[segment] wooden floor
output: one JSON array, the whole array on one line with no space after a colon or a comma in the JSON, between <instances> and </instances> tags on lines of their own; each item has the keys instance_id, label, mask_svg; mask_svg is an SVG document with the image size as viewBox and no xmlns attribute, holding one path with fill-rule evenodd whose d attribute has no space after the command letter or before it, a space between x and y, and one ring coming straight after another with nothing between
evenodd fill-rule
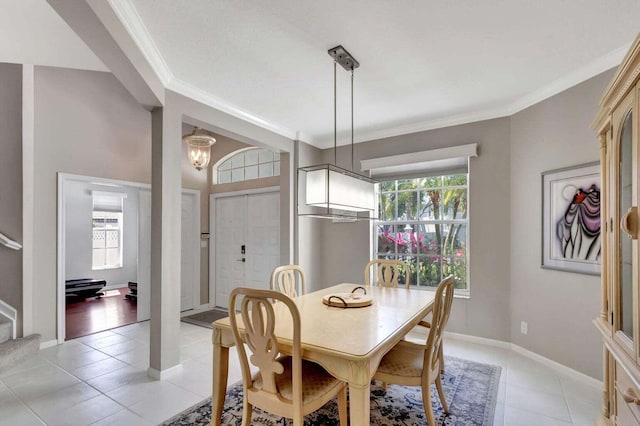
<instances>
[{"instance_id":1,"label":"wooden floor","mask_svg":"<svg viewBox=\"0 0 640 426\"><path fill-rule=\"evenodd\" d=\"M137 322L137 306L135 302L125 299L124 296L128 291L127 287L119 289L107 291L104 296L98 299L93 298L89 298L82 300L67 300L66 309L66 340L72 339L105 330Z\"/></svg>"}]
</instances>

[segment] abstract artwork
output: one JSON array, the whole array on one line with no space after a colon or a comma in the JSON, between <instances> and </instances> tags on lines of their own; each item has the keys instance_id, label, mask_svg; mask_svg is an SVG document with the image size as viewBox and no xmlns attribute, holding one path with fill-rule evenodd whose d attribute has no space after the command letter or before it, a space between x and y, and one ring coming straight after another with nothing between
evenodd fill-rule
<instances>
[{"instance_id":1,"label":"abstract artwork","mask_svg":"<svg viewBox=\"0 0 640 426\"><path fill-rule=\"evenodd\" d=\"M596 275L600 274L601 245L600 192L600 166L597 162L542 173L543 219L542 246L542 268Z\"/></svg>"}]
</instances>

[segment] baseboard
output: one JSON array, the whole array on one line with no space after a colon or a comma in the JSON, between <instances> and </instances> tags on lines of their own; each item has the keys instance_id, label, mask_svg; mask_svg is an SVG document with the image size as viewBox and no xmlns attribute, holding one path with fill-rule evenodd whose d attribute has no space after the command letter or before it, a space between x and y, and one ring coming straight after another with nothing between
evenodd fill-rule
<instances>
[{"instance_id":1,"label":"baseboard","mask_svg":"<svg viewBox=\"0 0 640 426\"><path fill-rule=\"evenodd\" d=\"M39 345L40 350L44 349L58 345L58 341L55 339L47 341L45 341L40 343L40 347Z\"/></svg>"},{"instance_id":2,"label":"baseboard","mask_svg":"<svg viewBox=\"0 0 640 426\"><path fill-rule=\"evenodd\" d=\"M511 343L494 339L480 337L445 331L445 336L450 338L474 343L483 344L489 346L499 347L505 349L511 349Z\"/></svg>"},{"instance_id":3,"label":"baseboard","mask_svg":"<svg viewBox=\"0 0 640 426\"><path fill-rule=\"evenodd\" d=\"M159 370L149 367L147 371L147 374L151 377L158 380L162 380L167 378L170 374L177 370L182 369L182 363L164 370Z\"/></svg>"},{"instance_id":4,"label":"baseboard","mask_svg":"<svg viewBox=\"0 0 640 426\"><path fill-rule=\"evenodd\" d=\"M522 355L539 362L555 370L587 385L600 390L603 388L603 382L599 380L573 369L536 353L512 343L511 346L512 350Z\"/></svg>"},{"instance_id":5,"label":"baseboard","mask_svg":"<svg viewBox=\"0 0 640 426\"><path fill-rule=\"evenodd\" d=\"M506 349L509 349L517 353L547 366L584 384L598 389L602 389L603 383L599 380L557 362L512 343L493 339L474 336L457 333L445 332L445 336L449 338Z\"/></svg>"}]
</instances>

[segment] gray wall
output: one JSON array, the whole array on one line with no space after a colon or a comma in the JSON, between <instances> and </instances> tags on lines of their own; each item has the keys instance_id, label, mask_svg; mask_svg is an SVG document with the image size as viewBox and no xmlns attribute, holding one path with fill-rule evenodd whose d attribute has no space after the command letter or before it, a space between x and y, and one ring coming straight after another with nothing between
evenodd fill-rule
<instances>
[{"instance_id":1,"label":"gray wall","mask_svg":"<svg viewBox=\"0 0 640 426\"><path fill-rule=\"evenodd\" d=\"M516 344L594 377L602 378L602 344L592 321L600 312L600 277L541 269L541 172L599 160L599 144L596 134L588 127L598 111L598 102L613 74L609 71L529 108L511 117L511 310L511 340ZM528 335L520 334L520 321L528 321Z\"/></svg>"},{"instance_id":2,"label":"gray wall","mask_svg":"<svg viewBox=\"0 0 640 426\"><path fill-rule=\"evenodd\" d=\"M138 238L138 211L139 205L137 188L123 187L117 188L94 185L88 182L78 181L69 181L65 189L65 257L66 263L65 268L66 280L72 279L91 278L106 280L108 286L126 286L129 281L137 282ZM92 270L92 223L93 199L92 190L117 192L128 194L123 200L123 266L119 268L96 270Z\"/></svg>"},{"instance_id":3,"label":"gray wall","mask_svg":"<svg viewBox=\"0 0 640 426\"><path fill-rule=\"evenodd\" d=\"M150 183L151 153L151 124L150 113L140 106L122 86L112 74L45 67L35 67L35 173L34 192L35 205L34 230L37 241L34 250L34 264L38 266L34 272L34 329L43 335L43 342L56 338L56 209L57 204L56 193L57 172L61 172L146 183Z\"/></svg>"},{"instance_id":4,"label":"gray wall","mask_svg":"<svg viewBox=\"0 0 640 426\"><path fill-rule=\"evenodd\" d=\"M0 183L0 232L22 244L22 65L17 65L0 63ZM22 251L17 251L0 246L0 299L11 305L18 310L18 335L22 332Z\"/></svg>"},{"instance_id":5,"label":"gray wall","mask_svg":"<svg viewBox=\"0 0 640 426\"><path fill-rule=\"evenodd\" d=\"M200 233L209 233L209 187L211 167L199 171L192 166L188 159L188 145L182 142L182 187L200 191ZM207 244L203 247L200 243L200 304L204 304L208 303L209 293L208 289L209 259L209 240L200 240ZM183 123L182 128L182 135L191 134L194 127ZM217 144L212 147L212 154L214 154Z\"/></svg>"},{"instance_id":6,"label":"gray wall","mask_svg":"<svg viewBox=\"0 0 640 426\"><path fill-rule=\"evenodd\" d=\"M469 208L469 227L470 299L455 298L448 327L449 331L505 341L510 341L510 312L509 308L510 278L510 230L509 226L510 168L509 118L502 118L378 140L355 145L355 163L357 168L359 160L428 150L472 143L478 143L479 156L470 159ZM324 267L325 271L324 282L326 286L345 281L361 282L363 278L363 267L369 259L370 231L367 223L348 224L325 221L323 233L325 248ZM350 147L341 147L338 154L339 159L350 159ZM332 155L329 149L323 153L327 159Z\"/></svg>"},{"instance_id":7,"label":"gray wall","mask_svg":"<svg viewBox=\"0 0 640 426\"><path fill-rule=\"evenodd\" d=\"M327 263L325 257L328 240L323 235L327 220L304 217L296 217L296 224L298 235L297 241L295 242L297 254L294 257L294 261L302 267L305 272L306 283L308 292L319 290L329 286L326 281L325 276L327 272L327 267L335 267ZM323 163L322 151L314 147L302 142L296 142L298 149L296 168ZM294 200L294 209L298 208ZM298 192L302 191L302 188L297 188Z\"/></svg>"}]
</instances>

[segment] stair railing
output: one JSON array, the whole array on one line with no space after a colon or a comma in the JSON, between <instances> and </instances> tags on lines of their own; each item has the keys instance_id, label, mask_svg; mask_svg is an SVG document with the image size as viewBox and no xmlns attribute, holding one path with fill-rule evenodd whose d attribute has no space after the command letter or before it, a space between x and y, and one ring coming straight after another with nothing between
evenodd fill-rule
<instances>
[{"instance_id":1,"label":"stair railing","mask_svg":"<svg viewBox=\"0 0 640 426\"><path fill-rule=\"evenodd\" d=\"M15 340L16 336L17 311L17 310L2 300L0 300L0 314L10 320L12 324L12 334L11 338Z\"/></svg>"}]
</instances>

